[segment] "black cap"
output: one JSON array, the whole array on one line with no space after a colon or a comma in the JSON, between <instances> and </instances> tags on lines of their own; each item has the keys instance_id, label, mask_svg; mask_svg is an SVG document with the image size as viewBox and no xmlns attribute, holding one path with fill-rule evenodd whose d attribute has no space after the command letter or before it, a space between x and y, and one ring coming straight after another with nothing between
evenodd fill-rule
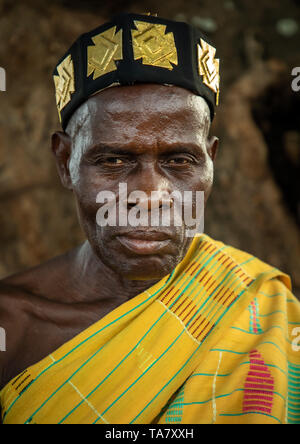
<instances>
[{"instance_id":1,"label":"black cap","mask_svg":"<svg viewBox=\"0 0 300 444\"><path fill-rule=\"evenodd\" d=\"M163 19L156 16L126 13L122 13L116 16L110 21L87 33L81 35L59 61L53 73L56 91L56 99L60 120L64 131L71 116L77 108L93 94L109 87L119 85L133 85L139 83L154 83L180 86L187 89L204 98L208 102L212 120L215 113L215 107L218 103L220 78L219 71L219 59L214 58L216 51L199 29L186 23Z\"/></svg>"}]
</instances>

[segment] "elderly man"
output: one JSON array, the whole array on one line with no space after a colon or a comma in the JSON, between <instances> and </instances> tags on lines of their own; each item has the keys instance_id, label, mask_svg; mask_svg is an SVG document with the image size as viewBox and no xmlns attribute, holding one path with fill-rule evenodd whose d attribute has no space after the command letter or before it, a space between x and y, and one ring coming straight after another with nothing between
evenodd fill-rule
<instances>
[{"instance_id":1,"label":"elderly man","mask_svg":"<svg viewBox=\"0 0 300 444\"><path fill-rule=\"evenodd\" d=\"M208 134L219 95L219 61L215 57L215 50L197 30L184 23L174 22L147 15L122 14L95 30L81 36L59 62L54 73L58 111L64 132L56 132L52 138L52 146L62 184L75 196L80 223L87 239L83 245L36 268L1 281L0 324L7 334L7 352L0 354L1 372L1 403L3 423L96 423L100 424L177 423L295 423L300 421L299 385L300 381L300 357L296 330L300 325L300 306L292 294L290 276L248 254L198 232L188 236L187 223L175 224L175 195L192 192L191 208L194 216L198 202L195 196L200 191L205 205L211 191L218 140ZM115 203L121 208L120 184L126 184L125 213L134 210L146 213L174 208L170 224L121 224L119 212L114 224L104 223L98 213L107 203L100 195L116 196ZM140 199L126 198L136 191L144 193Z\"/></svg>"}]
</instances>

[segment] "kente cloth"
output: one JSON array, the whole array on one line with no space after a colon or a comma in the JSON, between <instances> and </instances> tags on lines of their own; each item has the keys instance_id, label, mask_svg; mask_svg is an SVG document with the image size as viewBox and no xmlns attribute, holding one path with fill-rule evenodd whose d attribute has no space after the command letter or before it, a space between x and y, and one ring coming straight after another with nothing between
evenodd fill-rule
<instances>
[{"instance_id":1,"label":"kente cloth","mask_svg":"<svg viewBox=\"0 0 300 444\"><path fill-rule=\"evenodd\" d=\"M232 423L255 424L300 423L300 303L292 293L291 280L288 275L247 253L202 234L194 238L184 259L171 273L147 290L121 305L48 356L13 379L0 393L3 424L189 424Z\"/></svg>"}]
</instances>

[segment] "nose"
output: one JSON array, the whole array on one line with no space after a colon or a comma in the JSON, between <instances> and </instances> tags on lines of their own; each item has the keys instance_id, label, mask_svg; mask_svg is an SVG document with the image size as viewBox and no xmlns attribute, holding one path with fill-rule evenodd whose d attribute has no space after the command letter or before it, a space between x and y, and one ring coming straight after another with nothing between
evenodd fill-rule
<instances>
[{"instance_id":1,"label":"nose","mask_svg":"<svg viewBox=\"0 0 300 444\"><path fill-rule=\"evenodd\" d=\"M171 183L164 175L153 166L148 166L144 168L135 176L135 180L128 189L128 207L129 209L136 206L142 210L146 210L151 211L151 210L163 208L164 206L171 207L173 206L173 199L171 195Z\"/></svg>"},{"instance_id":2,"label":"nose","mask_svg":"<svg viewBox=\"0 0 300 444\"><path fill-rule=\"evenodd\" d=\"M129 209L135 206L141 209L150 211L156 209L161 209L164 207L172 208L173 204L173 199L167 191L160 190L153 190L149 193L150 192L146 193L141 190L135 190L129 194L128 201L128 207Z\"/></svg>"}]
</instances>

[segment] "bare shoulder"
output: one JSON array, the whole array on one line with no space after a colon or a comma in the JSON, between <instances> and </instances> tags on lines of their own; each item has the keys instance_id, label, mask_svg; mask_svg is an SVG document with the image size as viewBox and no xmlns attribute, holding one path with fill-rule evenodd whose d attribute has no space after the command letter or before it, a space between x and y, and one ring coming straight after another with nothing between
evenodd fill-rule
<instances>
[{"instance_id":1,"label":"bare shoulder","mask_svg":"<svg viewBox=\"0 0 300 444\"><path fill-rule=\"evenodd\" d=\"M13 326L16 320L19 320L18 325L21 322L23 317L26 316L26 307L30 298L30 294L21 287L6 283L3 279L0 283L0 326L6 330L10 325Z\"/></svg>"},{"instance_id":2,"label":"bare shoulder","mask_svg":"<svg viewBox=\"0 0 300 444\"><path fill-rule=\"evenodd\" d=\"M16 274L12 275L0 280L0 320L19 317L22 313L31 312L32 306L39 300L46 299L51 299L52 291L52 286L60 280L57 276L63 274L62 268L65 263L62 258L65 256L60 256L37 266Z\"/></svg>"},{"instance_id":3,"label":"bare shoulder","mask_svg":"<svg viewBox=\"0 0 300 444\"><path fill-rule=\"evenodd\" d=\"M2 387L2 381L6 379L6 373L10 363L14 360L16 355L22 344L22 338L23 338L29 323L30 318L28 309L28 305L30 302L30 295L25 291L17 286L9 285L4 281L0 281L0 362L0 387Z\"/></svg>"},{"instance_id":4,"label":"bare shoulder","mask_svg":"<svg viewBox=\"0 0 300 444\"><path fill-rule=\"evenodd\" d=\"M62 277L65 271L66 263L62 256L21 273L10 276L0 281L0 389L11 377L18 369L18 365L21 365L21 360L31 353L33 336L41 333L44 321L51 317L53 310L53 306L57 305L55 299L62 293L58 291L59 284L64 285Z\"/></svg>"}]
</instances>

